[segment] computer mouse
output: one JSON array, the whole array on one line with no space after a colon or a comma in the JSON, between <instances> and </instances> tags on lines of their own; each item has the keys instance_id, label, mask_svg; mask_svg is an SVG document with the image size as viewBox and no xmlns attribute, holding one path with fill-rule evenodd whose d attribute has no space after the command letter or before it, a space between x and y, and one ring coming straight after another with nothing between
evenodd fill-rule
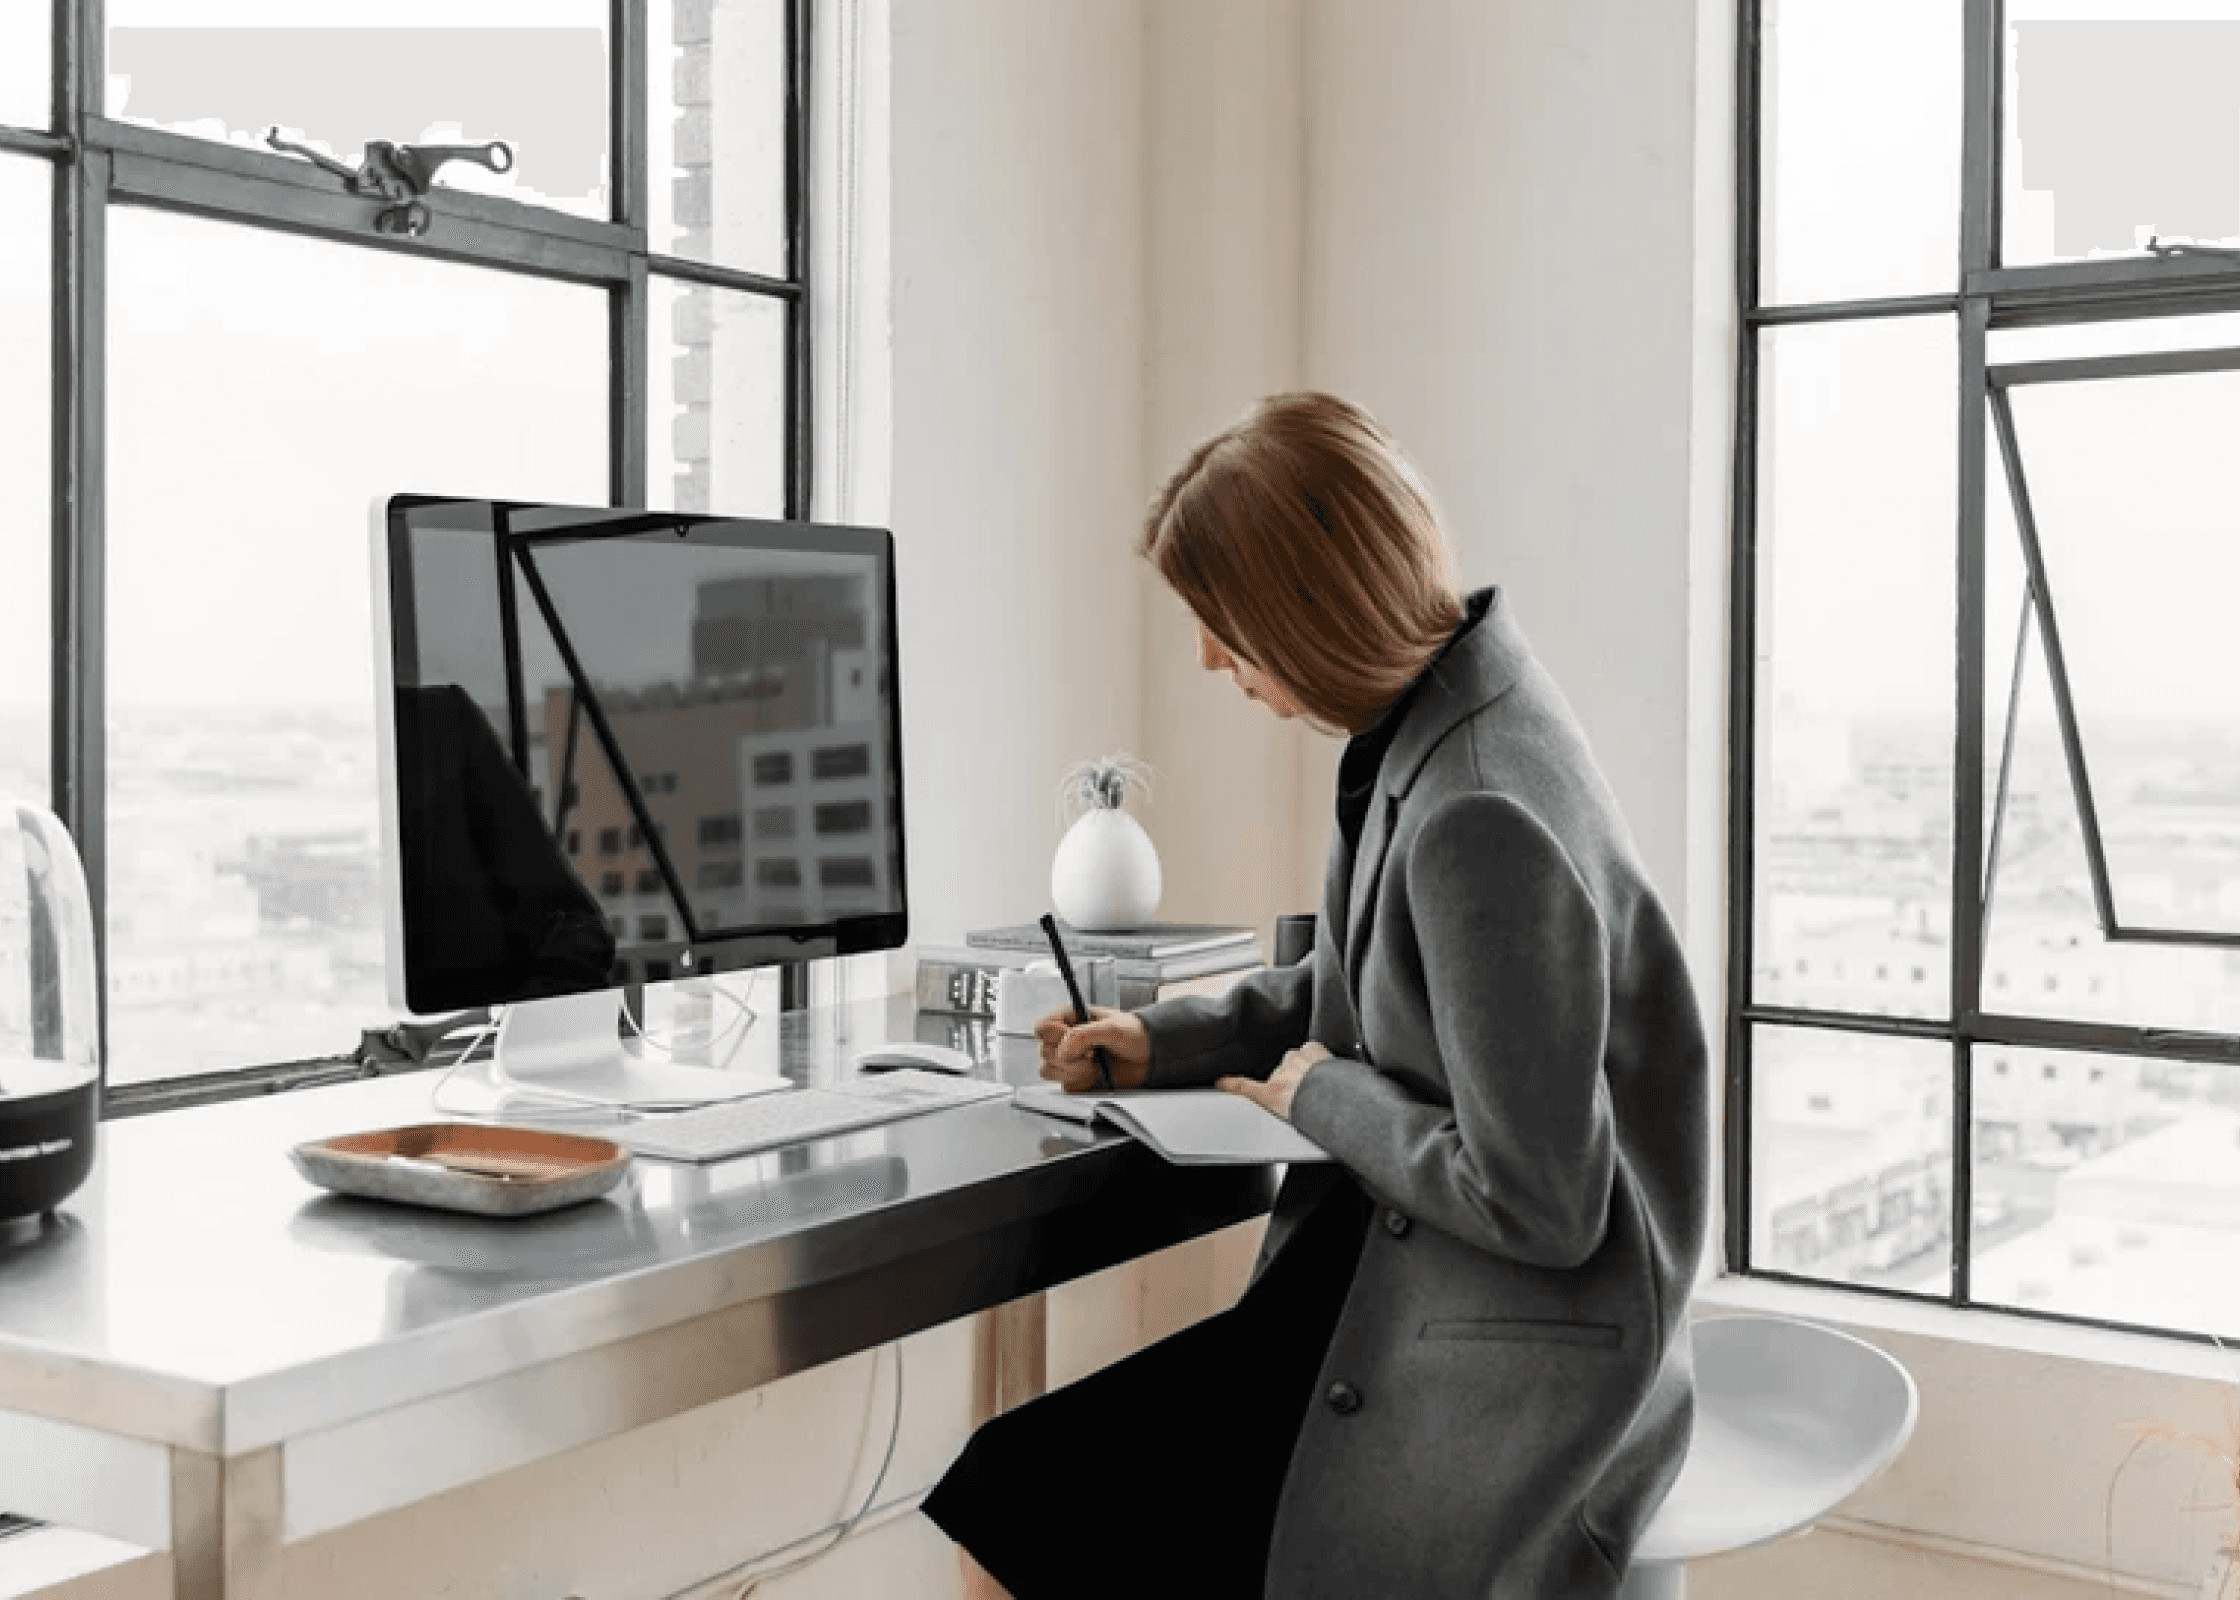
<instances>
[{"instance_id":1,"label":"computer mouse","mask_svg":"<svg viewBox=\"0 0 2240 1600\"><path fill-rule=\"evenodd\" d=\"M855 1064L860 1071L875 1072L912 1068L959 1074L969 1073L974 1065L973 1057L962 1051L939 1045L910 1041L894 1041L869 1049L855 1058Z\"/></svg>"}]
</instances>

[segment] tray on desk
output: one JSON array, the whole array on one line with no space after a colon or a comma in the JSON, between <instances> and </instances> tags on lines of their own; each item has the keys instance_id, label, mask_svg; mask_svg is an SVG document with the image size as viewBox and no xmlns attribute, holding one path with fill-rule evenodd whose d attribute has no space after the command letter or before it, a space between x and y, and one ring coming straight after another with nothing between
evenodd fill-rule
<instances>
[{"instance_id":1,"label":"tray on desk","mask_svg":"<svg viewBox=\"0 0 2240 1600\"><path fill-rule=\"evenodd\" d=\"M597 1197L616 1186L633 1161L629 1151L606 1139L518 1126L445 1122L410 1125L332 1137L296 1145L289 1153L299 1172L310 1182L341 1193L485 1215L512 1216L540 1213Z\"/></svg>"}]
</instances>

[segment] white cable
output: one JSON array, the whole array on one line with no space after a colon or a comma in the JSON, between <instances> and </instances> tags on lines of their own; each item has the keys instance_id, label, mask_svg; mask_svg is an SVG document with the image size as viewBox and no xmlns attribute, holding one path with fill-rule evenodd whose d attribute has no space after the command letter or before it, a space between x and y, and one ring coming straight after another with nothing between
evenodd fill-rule
<instances>
[{"instance_id":1,"label":"white cable","mask_svg":"<svg viewBox=\"0 0 2240 1600\"><path fill-rule=\"evenodd\" d=\"M894 1393L889 1439L878 1471L860 1506L848 1518L704 1578L668 1596L664 1600L715 1600L716 1586L736 1580L741 1586L723 1591L724 1600L746 1600L766 1581L791 1574L822 1559L847 1539L873 1510L892 1464L901 1431L903 1412L903 1351L900 1342L891 1345L894 1361ZM828 1541L806 1554L759 1571L754 1569L785 1556L788 1552L821 1539ZM887 1510L920 1497L914 1492L878 1509Z\"/></svg>"},{"instance_id":2,"label":"white cable","mask_svg":"<svg viewBox=\"0 0 2240 1600\"><path fill-rule=\"evenodd\" d=\"M641 1115L670 1112L690 1108L668 1100L622 1102L570 1092L545 1085L529 1085L516 1080L506 1083L508 1098L534 1109L540 1117L573 1113ZM468 1043L431 1092L432 1109L458 1115L487 1114L489 1106L461 1108L445 1104L444 1092L460 1070L470 1064L476 1049L499 1032L504 1015L501 1007ZM745 1000L718 985L712 990L740 1010L740 1018L711 1041L711 1047L728 1039L730 1044L716 1070L728 1068L760 1014ZM624 1020L641 1043L673 1057L674 1047L644 1032L626 1006L621 1009Z\"/></svg>"},{"instance_id":3,"label":"white cable","mask_svg":"<svg viewBox=\"0 0 2240 1600\"><path fill-rule=\"evenodd\" d=\"M741 1014L737 1022L727 1027L708 1043L710 1050L725 1040L730 1040L729 1048L719 1065L727 1068L759 1015L747 1001L710 980L711 992L736 1006ZM642 1044L667 1056L674 1057L676 1046L647 1032L625 1005L621 1010L626 1026Z\"/></svg>"}]
</instances>

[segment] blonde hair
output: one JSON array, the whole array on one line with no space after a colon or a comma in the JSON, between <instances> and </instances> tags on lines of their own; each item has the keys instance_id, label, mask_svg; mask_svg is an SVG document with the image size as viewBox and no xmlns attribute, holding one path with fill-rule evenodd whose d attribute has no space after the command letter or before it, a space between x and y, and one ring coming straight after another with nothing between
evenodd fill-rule
<instances>
[{"instance_id":1,"label":"blonde hair","mask_svg":"<svg viewBox=\"0 0 2240 1600\"><path fill-rule=\"evenodd\" d=\"M1459 625L1464 613L1448 546L1431 495L1399 447L1362 408L1326 393L1272 395L1195 449L1152 500L1139 551L1222 646L1280 683L1311 719L1353 733L1370 726Z\"/></svg>"}]
</instances>

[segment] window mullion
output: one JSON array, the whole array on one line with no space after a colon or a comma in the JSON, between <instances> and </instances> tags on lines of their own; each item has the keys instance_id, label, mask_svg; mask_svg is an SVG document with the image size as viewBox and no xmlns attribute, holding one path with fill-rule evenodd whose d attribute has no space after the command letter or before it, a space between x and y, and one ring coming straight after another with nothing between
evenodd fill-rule
<instances>
[{"instance_id":1,"label":"window mullion","mask_svg":"<svg viewBox=\"0 0 2240 1600\"><path fill-rule=\"evenodd\" d=\"M1963 293L1959 322L1958 487L1955 611L1956 704L1952 799L1954 808L1950 1010L1956 1024L1952 1045L1951 1148L1951 1269L1948 1294L1954 1305L1967 1305L1972 1295L1973 1114L1972 1047L1965 1024L1979 1010L1981 989L1982 803L1986 558L1984 549L1986 445L1983 405L1989 319L1989 302ZM1965 0L1963 43L1962 205L1958 270L1964 290L1973 275L1995 264L1998 252L2003 0Z\"/></svg>"},{"instance_id":2,"label":"window mullion","mask_svg":"<svg viewBox=\"0 0 2240 1600\"><path fill-rule=\"evenodd\" d=\"M647 257L649 268L660 275L711 287L795 302L806 298L806 280L774 279L762 274L693 259L650 252Z\"/></svg>"},{"instance_id":3,"label":"window mullion","mask_svg":"<svg viewBox=\"0 0 2240 1600\"><path fill-rule=\"evenodd\" d=\"M814 41L812 28L813 0L791 0L788 9L787 198L788 274L800 293L789 309L787 333L787 397L786 506L788 518L807 519L813 510L814 461L812 434L814 422L814 379L811 302L808 288L813 236L811 229L812 158L811 135L811 95ZM790 960L780 967L780 1010L805 1009L811 1000L810 963Z\"/></svg>"},{"instance_id":4,"label":"window mullion","mask_svg":"<svg viewBox=\"0 0 2240 1600\"><path fill-rule=\"evenodd\" d=\"M51 761L54 809L73 835L83 861L95 932L97 965L107 973L105 785L105 400L99 381L105 367L106 194L110 166L106 154L85 149L56 185L53 430L53 711ZM98 985L102 1059L106 1061L107 985Z\"/></svg>"},{"instance_id":5,"label":"window mullion","mask_svg":"<svg viewBox=\"0 0 2240 1600\"><path fill-rule=\"evenodd\" d=\"M787 516L804 520L812 514L814 463L811 435L813 416L813 382L812 309L807 288L812 247L811 198L812 193L810 100L813 53L812 0L792 0L789 6L787 156L788 276L801 289L788 319L788 393Z\"/></svg>"},{"instance_id":6,"label":"window mullion","mask_svg":"<svg viewBox=\"0 0 2240 1600\"><path fill-rule=\"evenodd\" d=\"M2240 1065L2240 1034L2219 1034L2127 1024L1995 1013L1977 1016L1966 1035L1976 1045L2008 1045L2022 1048L2039 1047L2211 1064Z\"/></svg>"},{"instance_id":7,"label":"window mullion","mask_svg":"<svg viewBox=\"0 0 2240 1600\"><path fill-rule=\"evenodd\" d=\"M83 139L85 118L100 114L105 83L105 0L55 0L53 34L55 53L52 105L54 131L75 142Z\"/></svg>"},{"instance_id":8,"label":"window mullion","mask_svg":"<svg viewBox=\"0 0 2240 1600\"><path fill-rule=\"evenodd\" d=\"M649 124L652 102L648 80L650 65L647 10L644 0L612 0L610 30L614 45L611 61L611 138L617 187L613 212L616 221L642 231L650 225Z\"/></svg>"},{"instance_id":9,"label":"window mullion","mask_svg":"<svg viewBox=\"0 0 2240 1600\"><path fill-rule=\"evenodd\" d=\"M1955 706L1950 1009L1956 1024L1953 1053L1950 1298L1955 1305L1968 1305L1972 1294L1973 1064L1968 1025L1980 1009L1982 973L1984 687L1986 582L1987 440L1984 414L1989 308L1985 300L1966 298L1959 321L1958 448L1958 504L1956 520Z\"/></svg>"},{"instance_id":10,"label":"window mullion","mask_svg":"<svg viewBox=\"0 0 2240 1600\"><path fill-rule=\"evenodd\" d=\"M2000 198L2000 155L2003 139L2002 46L2005 8L2003 0L1965 0L1963 47L1962 208L1960 232L1960 273L1964 291L1974 293L1974 276L1996 266L1999 258Z\"/></svg>"},{"instance_id":11,"label":"window mullion","mask_svg":"<svg viewBox=\"0 0 2240 1600\"><path fill-rule=\"evenodd\" d=\"M1730 880L1727 933L1725 1070L1722 1092L1724 1152L1724 1266L1731 1272L1751 1271L1751 1220L1753 1197L1751 1030L1745 1011L1751 1000L1755 908L1758 902L1755 839L1757 484L1758 379L1761 332L1752 320L1757 310L1761 240L1763 0L1740 0L1737 31L1736 210L1738 236L1735 293L1739 314L1731 500L1730 643L1728 723L1728 853Z\"/></svg>"},{"instance_id":12,"label":"window mullion","mask_svg":"<svg viewBox=\"0 0 2240 1600\"><path fill-rule=\"evenodd\" d=\"M69 140L54 134L10 127L0 127L0 151L19 153L52 159L57 158L67 159L73 148Z\"/></svg>"},{"instance_id":13,"label":"window mullion","mask_svg":"<svg viewBox=\"0 0 2240 1600\"><path fill-rule=\"evenodd\" d=\"M612 503L617 506L646 506L649 492L649 408L651 291L646 261L642 255L630 259L626 279L614 287L612 305L610 466Z\"/></svg>"}]
</instances>

